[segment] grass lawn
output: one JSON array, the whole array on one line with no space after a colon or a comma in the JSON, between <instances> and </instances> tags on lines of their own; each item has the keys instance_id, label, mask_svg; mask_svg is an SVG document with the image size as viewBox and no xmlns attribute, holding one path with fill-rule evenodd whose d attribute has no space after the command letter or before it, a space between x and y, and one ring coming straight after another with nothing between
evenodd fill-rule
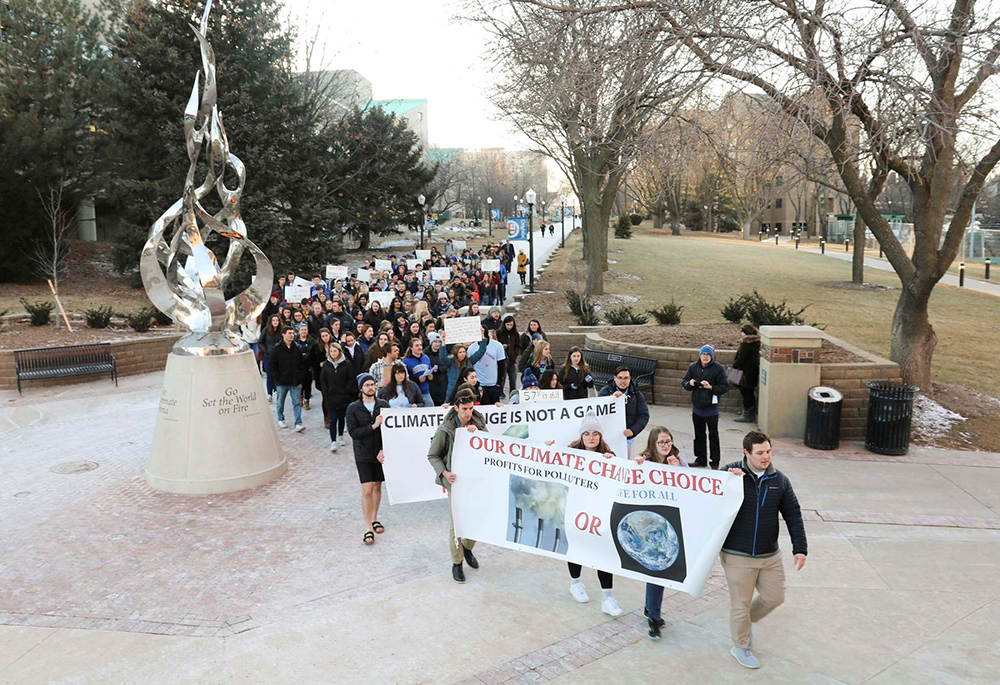
<instances>
[{"instance_id":1,"label":"grass lawn","mask_svg":"<svg viewBox=\"0 0 1000 685\"><path fill-rule=\"evenodd\" d=\"M823 283L851 281L851 263L818 255L775 247L773 243L718 239L714 237L670 236L668 232L640 227L631 240L610 239L609 249L623 251L610 253L612 272L632 274L640 279L606 278L606 292L641 297L632 307L636 310L651 309L673 299L685 307L682 322L723 322L720 309L730 298L755 289L770 301L786 299L793 310L809 304L804 315L807 323L819 323L832 335L881 356L888 357L891 319L898 296L898 279L890 272L866 269L866 281L895 288L882 291L859 291L825 287ZM938 339L933 362L934 381L959 384L1000 397L1000 365L994 363L994 348L987 333L995 331L995 322L1000 321L1000 298L939 284L931 299L930 314ZM564 271L568 265L582 265L582 247L576 234L566 250L554 259L550 271Z\"/></svg>"}]
</instances>

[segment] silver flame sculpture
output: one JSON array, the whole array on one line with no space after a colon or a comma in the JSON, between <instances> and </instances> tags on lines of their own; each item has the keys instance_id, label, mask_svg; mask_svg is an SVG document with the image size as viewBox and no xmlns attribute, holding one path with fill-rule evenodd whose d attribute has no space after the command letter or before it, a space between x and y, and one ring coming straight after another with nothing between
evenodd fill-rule
<instances>
[{"instance_id":1,"label":"silver flame sculpture","mask_svg":"<svg viewBox=\"0 0 1000 685\"><path fill-rule=\"evenodd\" d=\"M258 316L268 299L273 281L273 268L261 250L247 238L246 226L240 215L240 200L245 182L246 171L243 162L231 152L217 103L216 63L213 50L206 36L212 0L207 0L199 27L191 26L200 44L202 68L195 76L193 88L184 112L183 122L187 153L190 161L182 196L153 223L140 259L140 272L144 286L153 305L190 331L174 345L174 353L193 356L233 354L247 350L248 346L237 334L240 325ZM250 287L228 301L224 294L227 282L233 277L245 249L255 260L256 272ZM213 232L229 240L228 251L221 266L206 242ZM223 208L212 216L200 202L214 189ZM198 163L204 153L207 172L200 185L195 186ZM227 166L234 171L239 183L232 189L225 186L224 179ZM204 86L198 93L203 74Z\"/></svg>"}]
</instances>

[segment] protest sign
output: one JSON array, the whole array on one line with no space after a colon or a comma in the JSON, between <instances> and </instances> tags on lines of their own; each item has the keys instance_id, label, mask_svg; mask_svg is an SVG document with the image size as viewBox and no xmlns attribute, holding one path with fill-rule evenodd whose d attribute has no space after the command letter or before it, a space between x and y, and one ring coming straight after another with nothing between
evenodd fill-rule
<instances>
[{"instance_id":1,"label":"protest sign","mask_svg":"<svg viewBox=\"0 0 1000 685\"><path fill-rule=\"evenodd\" d=\"M377 271L393 271L393 266L391 260L376 259L375 262L374 269Z\"/></svg>"},{"instance_id":2,"label":"protest sign","mask_svg":"<svg viewBox=\"0 0 1000 685\"><path fill-rule=\"evenodd\" d=\"M484 272L500 272L500 259L484 259L481 263L481 267Z\"/></svg>"},{"instance_id":3,"label":"protest sign","mask_svg":"<svg viewBox=\"0 0 1000 685\"><path fill-rule=\"evenodd\" d=\"M453 240L453 247L456 251L460 251L466 249L466 241L462 240Z\"/></svg>"},{"instance_id":4,"label":"protest sign","mask_svg":"<svg viewBox=\"0 0 1000 685\"><path fill-rule=\"evenodd\" d=\"M435 281L448 281L451 277L451 271L450 267L431 267L431 278Z\"/></svg>"},{"instance_id":5,"label":"protest sign","mask_svg":"<svg viewBox=\"0 0 1000 685\"><path fill-rule=\"evenodd\" d=\"M445 337L447 344L479 342L483 337L480 317L470 316L464 317L452 318L446 318L444 322L445 326Z\"/></svg>"},{"instance_id":6,"label":"protest sign","mask_svg":"<svg viewBox=\"0 0 1000 685\"><path fill-rule=\"evenodd\" d=\"M371 278L369 269L359 268L356 275L356 280L363 282L370 282Z\"/></svg>"},{"instance_id":7,"label":"protest sign","mask_svg":"<svg viewBox=\"0 0 1000 685\"><path fill-rule=\"evenodd\" d=\"M387 311L393 300L397 296L392 291L370 291L368 294L369 299L368 308L370 308L373 302L378 301L383 312Z\"/></svg>"},{"instance_id":8,"label":"protest sign","mask_svg":"<svg viewBox=\"0 0 1000 685\"><path fill-rule=\"evenodd\" d=\"M560 389L541 389L536 388L532 389L521 389L519 392L519 399L520 403L529 403L545 401L558 401L563 399L563 391Z\"/></svg>"},{"instance_id":9,"label":"protest sign","mask_svg":"<svg viewBox=\"0 0 1000 685\"><path fill-rule=\"evenodd\" d=\"M580 438L582 422L588 410L594 411L601 426L604 439L616 454L626 455L628 448L625 436L625 398L604 397L582 400L538 403L530 405L477 406L475 410L484 415L490 433L505 434L536 441L540 445L547 440L554 440L556 445L565 445ZM383 465L390 504L398 504L445 498L444 490L435 483L435 473L427 458L427 452L434 434L450 409L432 408L387 409L382 412L385 417L382 429L383 447L386 457Z\"/></svg>"},{"instance_id":10,"label":"protest sign","mask_svg":"<svg viewBox=\"0 0 1000 685\"><path fill-rule=\"evenodd\" d=\"M326 265L326 278L331 281L340 280L346 280L348 276L348 266L342 266Z\"/></svg>"},{"instance_id":11,"label":"protest sign","mask_svg":"<svg viewBox=\"0 0 1000 685\"><path fill-rule=\"evenodd\" d=\"M311 281L310 281L298 276L293 279L293 283L287 285L310 288L312 285Z\"/></svg>"},{"instance_id":12,"label":"protest sign","mask_svg":"<svg viewBox=\"0 0 1000 685\"><path fill-rule=\"evenodd\" d=\"M423 261L427 261L431 259L431 250L415 250L415 255L418 260Z\"/></svg>"},{"instance_id":13,"label":"protest sign","mask_svg":"<svg viewBox=\"0 0 1000 685\"><path fill-rule=\"evenodd\" d=\"M481 431L457 430L451 467L457 478L452 487L452 510L456 536L580 564L699 596L744 498L743 479L726 472L704 471L645 462L642 466L622 458L607 459L602 453L567 448L562 441L551 446Z\"/></svg>"},{"instance_id":14,"label":"protest sign","mask_svg":"<svg viewBox=\"0 0 1000 685\"><path fill-rule=\"evenodd\" d=\"M301 302L302 299L310 299L310 294L311 284L307 283L306 285L286 285L285 290L285 300L289 303L296 303Z\"/></svg>"}]
</instances>

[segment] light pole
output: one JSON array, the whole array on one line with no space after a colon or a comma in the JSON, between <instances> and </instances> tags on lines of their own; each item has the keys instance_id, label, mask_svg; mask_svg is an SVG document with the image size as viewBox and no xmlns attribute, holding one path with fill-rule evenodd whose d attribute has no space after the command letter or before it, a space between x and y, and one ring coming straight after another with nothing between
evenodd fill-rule
<instances>
[{"instance_id":1,"label":"light pole","mask_svg":"<svg viewBox=\"0 0 1000 685\"><path fill-rule=\"evenodd\" d=\"M492 237L492 197L487 197L489 222L489 236Z\"/></svg>"},{"instance_id":2,"label":"light pole","mask_svg":"<svg viewBox=\"0 0 1000 685\"><path fill-rule=\"evenodd\" d=\"M561 196L561 210L560 214L561 222L561 243L560 247L563 248L565 247L565 206L566 200L565 196Z\"/></svg>"},{"instance_id":3,"label":"light pole","mask_svg":"<svg viewBox=\"0 0 1000 685\"><path fill-rule=\"evenodd\" d=\"M518 198L515 194L514 198L514 210L513 215L515 216L519 216L518 205Z\"/></svg>"},{"instance_id":4,"label":"light pole","mask_svg":"<svg viewBox=\"0 0 1000 685\"><path fill-rule=\"evenodd\" d=\"M524 198L528 205L529 213L529 266L530 264L529 276L530 280L529 285L529 293L535 293L534 272L535 272L533 227L533 207L536 197L535 191L529 189L526 193Z\"/></svg>"},{"instance_id":5,"label":"light pole","mask_svg":"<svg viewBox=\"0 0 1000 685\"><path fill-rule=\"evenodd\" d=\"M424 231L425 217L424 204L426 200L425 195L421 194L417 196L417 200L420 207L420 249L424 250Z\"/></svg>"}]
</instances>

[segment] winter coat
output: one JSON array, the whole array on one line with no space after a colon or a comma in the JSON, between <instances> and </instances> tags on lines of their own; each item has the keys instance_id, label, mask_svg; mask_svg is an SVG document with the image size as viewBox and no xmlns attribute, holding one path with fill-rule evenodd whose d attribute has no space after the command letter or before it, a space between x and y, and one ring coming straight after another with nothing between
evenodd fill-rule
<instances>
[{"instance_id":1,"label":"winter coat","mask_svg":"<svg viewBox=\"0 0 1000 685\"><path fill-rule=\"evenodd\" d=\"M458 382L460 371L458 364L453 355L446 357L446 363L443 367L439 365L439 373L442 369L446 369L447 375L447 385L446 396L451 397ZM472 365L473 366L484 356L488 348L486 345L476 345L477 349L474 353L467 356L466 366Z\"/></svg>"},{"instance_id":2,"label":"winter coat","mask_svg":"<svg viewBox=\"0 0 1000 685\"><path fill-rule=\"evenodd\" d=\"M447 413L433 436L428 453L428 458L436 474L435 482L439 485L450 490L451 485L441 474L445 471L451 471L452 465L452 455L455 439L456 430L460 429L458 419L457 410L453 407ZM475 425L478 430L487 431L485 419L478 411L474 410L469 424Z\"/></svg>"},{"instance_id":3,"label":"winter coat","mask_svg":"<svg viewBox=\"0 0 1000 685\"><path fill-rule=\"evenodd\" d=\"M355 377L364 371L364 366L365 358L367 354L367 350L359 340L355 345L353 355L346 345L341 346L346 359L350 362Z\"/></svg>"},{"instance_id":4,"label":"winter coat","mask_svg":"<svg viewBox=\"0 0 1000 685\"><path fill-rule=\"evenodd\" d=\"M404 392L410 405L415 405L420 408L425 404L418 385L411 381L407 381L404 385ZM397 385L394 379L387 385L379 389L376 397L388 401L397 396Z\"/></svg>"},{"instance_id":5,"label":"winter coat","mask_svg":"<svg viewBox=\"0 0 1000 685\"><path fill-rule=\"evenodd\" d=\"M385 320L381 310L377 313L369 309L365 314L363 318L363 322L369 325L377 332L381 323Z\"/></svg>"},{"instance_id":6,"label":"winter coat","mask_svg":"<svg viewBox=\"0 0 1000 685\"><path fill-rule=\"evenodd\" d=\"M374 412L370 413L361 399L357 400L348 405L346 412L346 426L348 434L352 437L354 456L356 462L376 462L378 453L383 449L381 426L378 430L371 427L374 421L389 405L387 401L376 398Z\"/></svg>"},{"instance_id":7,"label":"winter coat","mask_svg":"<svg viewBox=\"0 0 1000 685\"><path fill-rule=\"evenodd\" d=\"M741 342L736 354L732 367L743 371L743 378L740 384L740 388L754 388L758 386L760 349L760 336L748 336Z\"/></svg>"},{"instance_id":8,"label":"winter coat","mask_svg":"<svg viewBox=\"0 0 1000 685\"><path fill-rule=\"evenodd\" d=\"M323 364L320 377L320 386L323 397L323 403L327 410L346 407L359 395L352 363L344 357L337 365L328 359Z\"/></svg>"},{"instance_id":9,"label":"winter coat","mask_svg":"<svg viewBox=\"0 0 1000 685\"><path fill-rule=\"evenodd\" d=\"M705 411L718 410L718 403L713 403L713 398L725 394L730 388L725 368L714 360L707 366L702 366L699 359L690 365L682 381L682 387L687 391L692 393L691 401L694 409ZM704 380L709 382L711 390L700 387L700 382ZM690 383L691 380L696 380L699 387L692 387Z\"/></svg>"},{"instance_id":10,"label":"winter coat","mask_svg":"<svg viewBox=\"0 0 1000 685\"><path fill-rule=\"evenodd\" d=\"M262 346L264 356L269 356L272 349L283 340L282 339L281 327L275 333L269 333L266 327L263 327L261 333L258 343Z\"/></svg>"},{"instance_id":11,"label":"winter coat","mask_svg":"<svg viewBox=\"0 0 1000 685\"><path fill-rule=\"evenodd\" d=\"M268 371L274 378L276 386L293 386L301 384L308 370L305 360L299 349L294 343L289 348L281 340L269 353Z\"/></svg>"},{"instance_id":12,"label":"winter coat","mask_svg":"<svg viewBox=\"0 0 1000 685\"><path fill-rule=\"evenodd\" d=\"M779 512L784 519L792 542L793 554L807 554L807 541L800 506L789 479L771 464L759 479L749 468L746 458L742 460L728 464L721 470L726 471L731 468L739 468L743 470L744 499L722 548L725 552L741 556L768 557L778 553Z\"/></svg>"},{"instance_id":13,"label":"winter coat","mask_svg":"<svg viewBox=\"0 0 1000 685\"><path fill-rule=\"evenodd\" d=\"M520 253L517 257L517 272L520 274L526 273L527 267L529 261L527 255Z\"/></svg>"},{"instance_id":14,"label":"winter coat","mask_svg":"<svg viewBox=\"0 0 1000 685\"><path fill-rule=\"evenodd\" d=\"M522 353L528 350L532 350L533 344L532 333L527 332L522 333L520 338L521 340L520 349ZM539 333L542 335L542 339L548 341L547 336L543 333Z\"/></svg>"},{"instance_id":15,"label":"winter coat","mask_svg":"<svg viewBox=\"0 0 1000 685\"><path fill-rule=\"evenodd\" d=\"M508 331L502 323L500 327L497 331L496 338L499 343L504 346L506 356L510 363L518 359L522 351L521 335L515 332Z\"/></svg>"},{"instance_id":16,"label":"winter coat","mask_svg":"<svg viewBox=\"0 0 1000 685\"><path fill-rule=\"evenodd\" d=\"M433 377L429 382L432 397L448 398L448 389L449 379L448 366L450 362L448 354L444 345L441 345L436 355L429 346L427 353L431 366L437 366L438 370L434 372Z\"/></svg>"},{"instance_id":17,"label":"winter coat","mask_svg":"<svg viewBox=\"0 0 1000 685\"><path fill-rule=\"evenodd\" d=\"M625 415L626 428L632 431L634 437L639 435L649 422L649 412L647 403L643 395L634 384L630 383L628 389L622 392L626 398ZM599 397L613 396L619 390L613 378L598 394Z\"/></svg>"},{"instance_id":18,"label":"winter coat","mask_svg":"<svg viewBox=\"0 0 1000 685\"><path fill-rule=\"evenodd\" d=\"M576 369L570 366L559 373L559 381L563 388L563 396L565 400L587 399L589 395L589 389L594 387L594 383L593 376L589 374L584 374L581 369Z\"/></svg>"}]
</instances>

